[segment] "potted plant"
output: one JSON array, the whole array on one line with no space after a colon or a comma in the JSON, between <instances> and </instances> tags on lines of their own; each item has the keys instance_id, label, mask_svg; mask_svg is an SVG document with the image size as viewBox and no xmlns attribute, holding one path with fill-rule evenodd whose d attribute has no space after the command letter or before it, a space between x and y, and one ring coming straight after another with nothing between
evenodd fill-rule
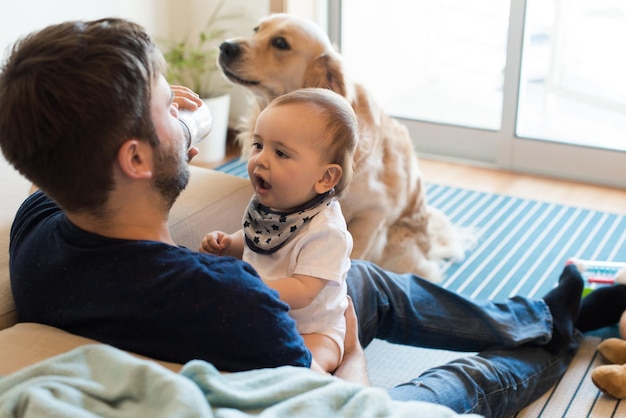
<instances>
[{"instance_id":1,"label":"potted plant","mask_svg":"<svg viewBox=\"0 0 626 418\"><path fill-rule=\"evenodd\" d=\"M190 40L186 38L179 42L171 43L163 49L164 56L168 64L168 69L166 77L169 83L187 86L198 93L213 114L213 127L211 133L207 139L199 144L200 154L193 160L199 163L221 161L225 155L226 141L228 126L230 99L229 89L233 86L226 81L217 65L220 43L227 37L228 31L227 23L240 16L240 13L224 14L222 10L226 0L221 0L211 14L203 29L197 34L197 38Z\"/></svg>"}]
</instances>

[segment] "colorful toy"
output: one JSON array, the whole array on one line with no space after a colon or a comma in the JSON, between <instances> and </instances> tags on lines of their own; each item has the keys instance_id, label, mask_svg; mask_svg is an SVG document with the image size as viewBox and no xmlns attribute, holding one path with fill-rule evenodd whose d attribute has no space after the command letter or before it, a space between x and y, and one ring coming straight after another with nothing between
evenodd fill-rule
<instances>
[{"instance_id":1,"label":"colorful toy","mask_svg":"<svg viewBox=\"0 0 626 418\"><path fill-rule=\"evenodd\" d=\"M571 258L566 263L566 265L575 264L578 269L585 280L585 286L583 292L583 298L592 291L600 286L619 284L626 284L626 262L587 260L583 259Z\"/></svg>"}]
</instances>

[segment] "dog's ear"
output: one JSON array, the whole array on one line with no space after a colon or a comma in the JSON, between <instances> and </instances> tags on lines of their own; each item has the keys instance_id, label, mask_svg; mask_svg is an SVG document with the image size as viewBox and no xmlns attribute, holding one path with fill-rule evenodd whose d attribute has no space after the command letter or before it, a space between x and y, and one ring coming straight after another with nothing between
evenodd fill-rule
<instances>
[{"instance_id":1,"label":"dog's ear","mask_svg":"<svg viewBox=\"0 0 626 418\"><path fill-rule=\"evenodd\" d=\"M307 69L304 76L304 87L317 87L329 89L345 97L347 96L346 81L344 77L341 62L337 58L327 54L323 54L313 61L313 62Z\"/></svg>"}]
</instances>

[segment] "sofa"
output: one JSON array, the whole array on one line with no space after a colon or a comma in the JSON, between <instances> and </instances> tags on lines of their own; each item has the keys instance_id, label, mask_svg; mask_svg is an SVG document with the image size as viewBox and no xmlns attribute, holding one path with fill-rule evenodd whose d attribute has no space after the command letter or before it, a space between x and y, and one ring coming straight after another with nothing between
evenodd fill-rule
<instances>
[{"instance_id":1,"label":"sofa","mask_svg":"<svg viewBox=\"0 0 626 418\"><path fill-rule=\"evenodd\" d=\"M76 347L97 342L45 325L29 323L19 323L10 289L8 248L10 227L16 210L29 192L30 184L2 160L0 166L0 177L10 190L3 191L0 209L0 230L2 236L0 250L0 376L8 374L45 359L71 350ZM205 232L218 228L228 232L236 231L239 227L243 210L253 192L248 180L209 169L192 165L189 185L176 202L171 212L170 221L172 236L178 244L190 248L197 248ZM177 371L182 365L164 362L157 362L171 370Z\"/></svg>"}]
</instances>

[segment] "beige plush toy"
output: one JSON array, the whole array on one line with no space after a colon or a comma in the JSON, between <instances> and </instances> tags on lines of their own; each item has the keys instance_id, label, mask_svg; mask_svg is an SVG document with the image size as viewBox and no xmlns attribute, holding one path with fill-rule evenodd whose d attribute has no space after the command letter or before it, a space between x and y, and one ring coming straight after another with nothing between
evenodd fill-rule
<instances>
[{"instance_id":1,"label":"beige plush toy","mask_svg":"<svg viewBox=\"0 0 626 418\"><path fill-rule=\"evenodd\" d=\"M597 350L608 364L599 366L594 369L591 376L593 383L604 393L618 399L626 399L626 342L623 338L626 338L626 311L621 317L619 326L621 338L610 338L603 341L598 345Z\"/></svg>"},{"instance_id":2,"label":"beige plush toy","mask_svg":"<svg viewBox=\"0 0 626 418\"><path fill-rule=\"evenodd\" d=\"M622 338L610 338L603 341L598 345L597 350L603 358L608 364L596 367L593 371L591 377L594 384L604 393L618 399L626 399L626 311L624 311L621 316L619 323L619 334ZM626 269L622 269L617 274L614 281L619 284L626 284Z\"/></svg>"}]
</instances>

